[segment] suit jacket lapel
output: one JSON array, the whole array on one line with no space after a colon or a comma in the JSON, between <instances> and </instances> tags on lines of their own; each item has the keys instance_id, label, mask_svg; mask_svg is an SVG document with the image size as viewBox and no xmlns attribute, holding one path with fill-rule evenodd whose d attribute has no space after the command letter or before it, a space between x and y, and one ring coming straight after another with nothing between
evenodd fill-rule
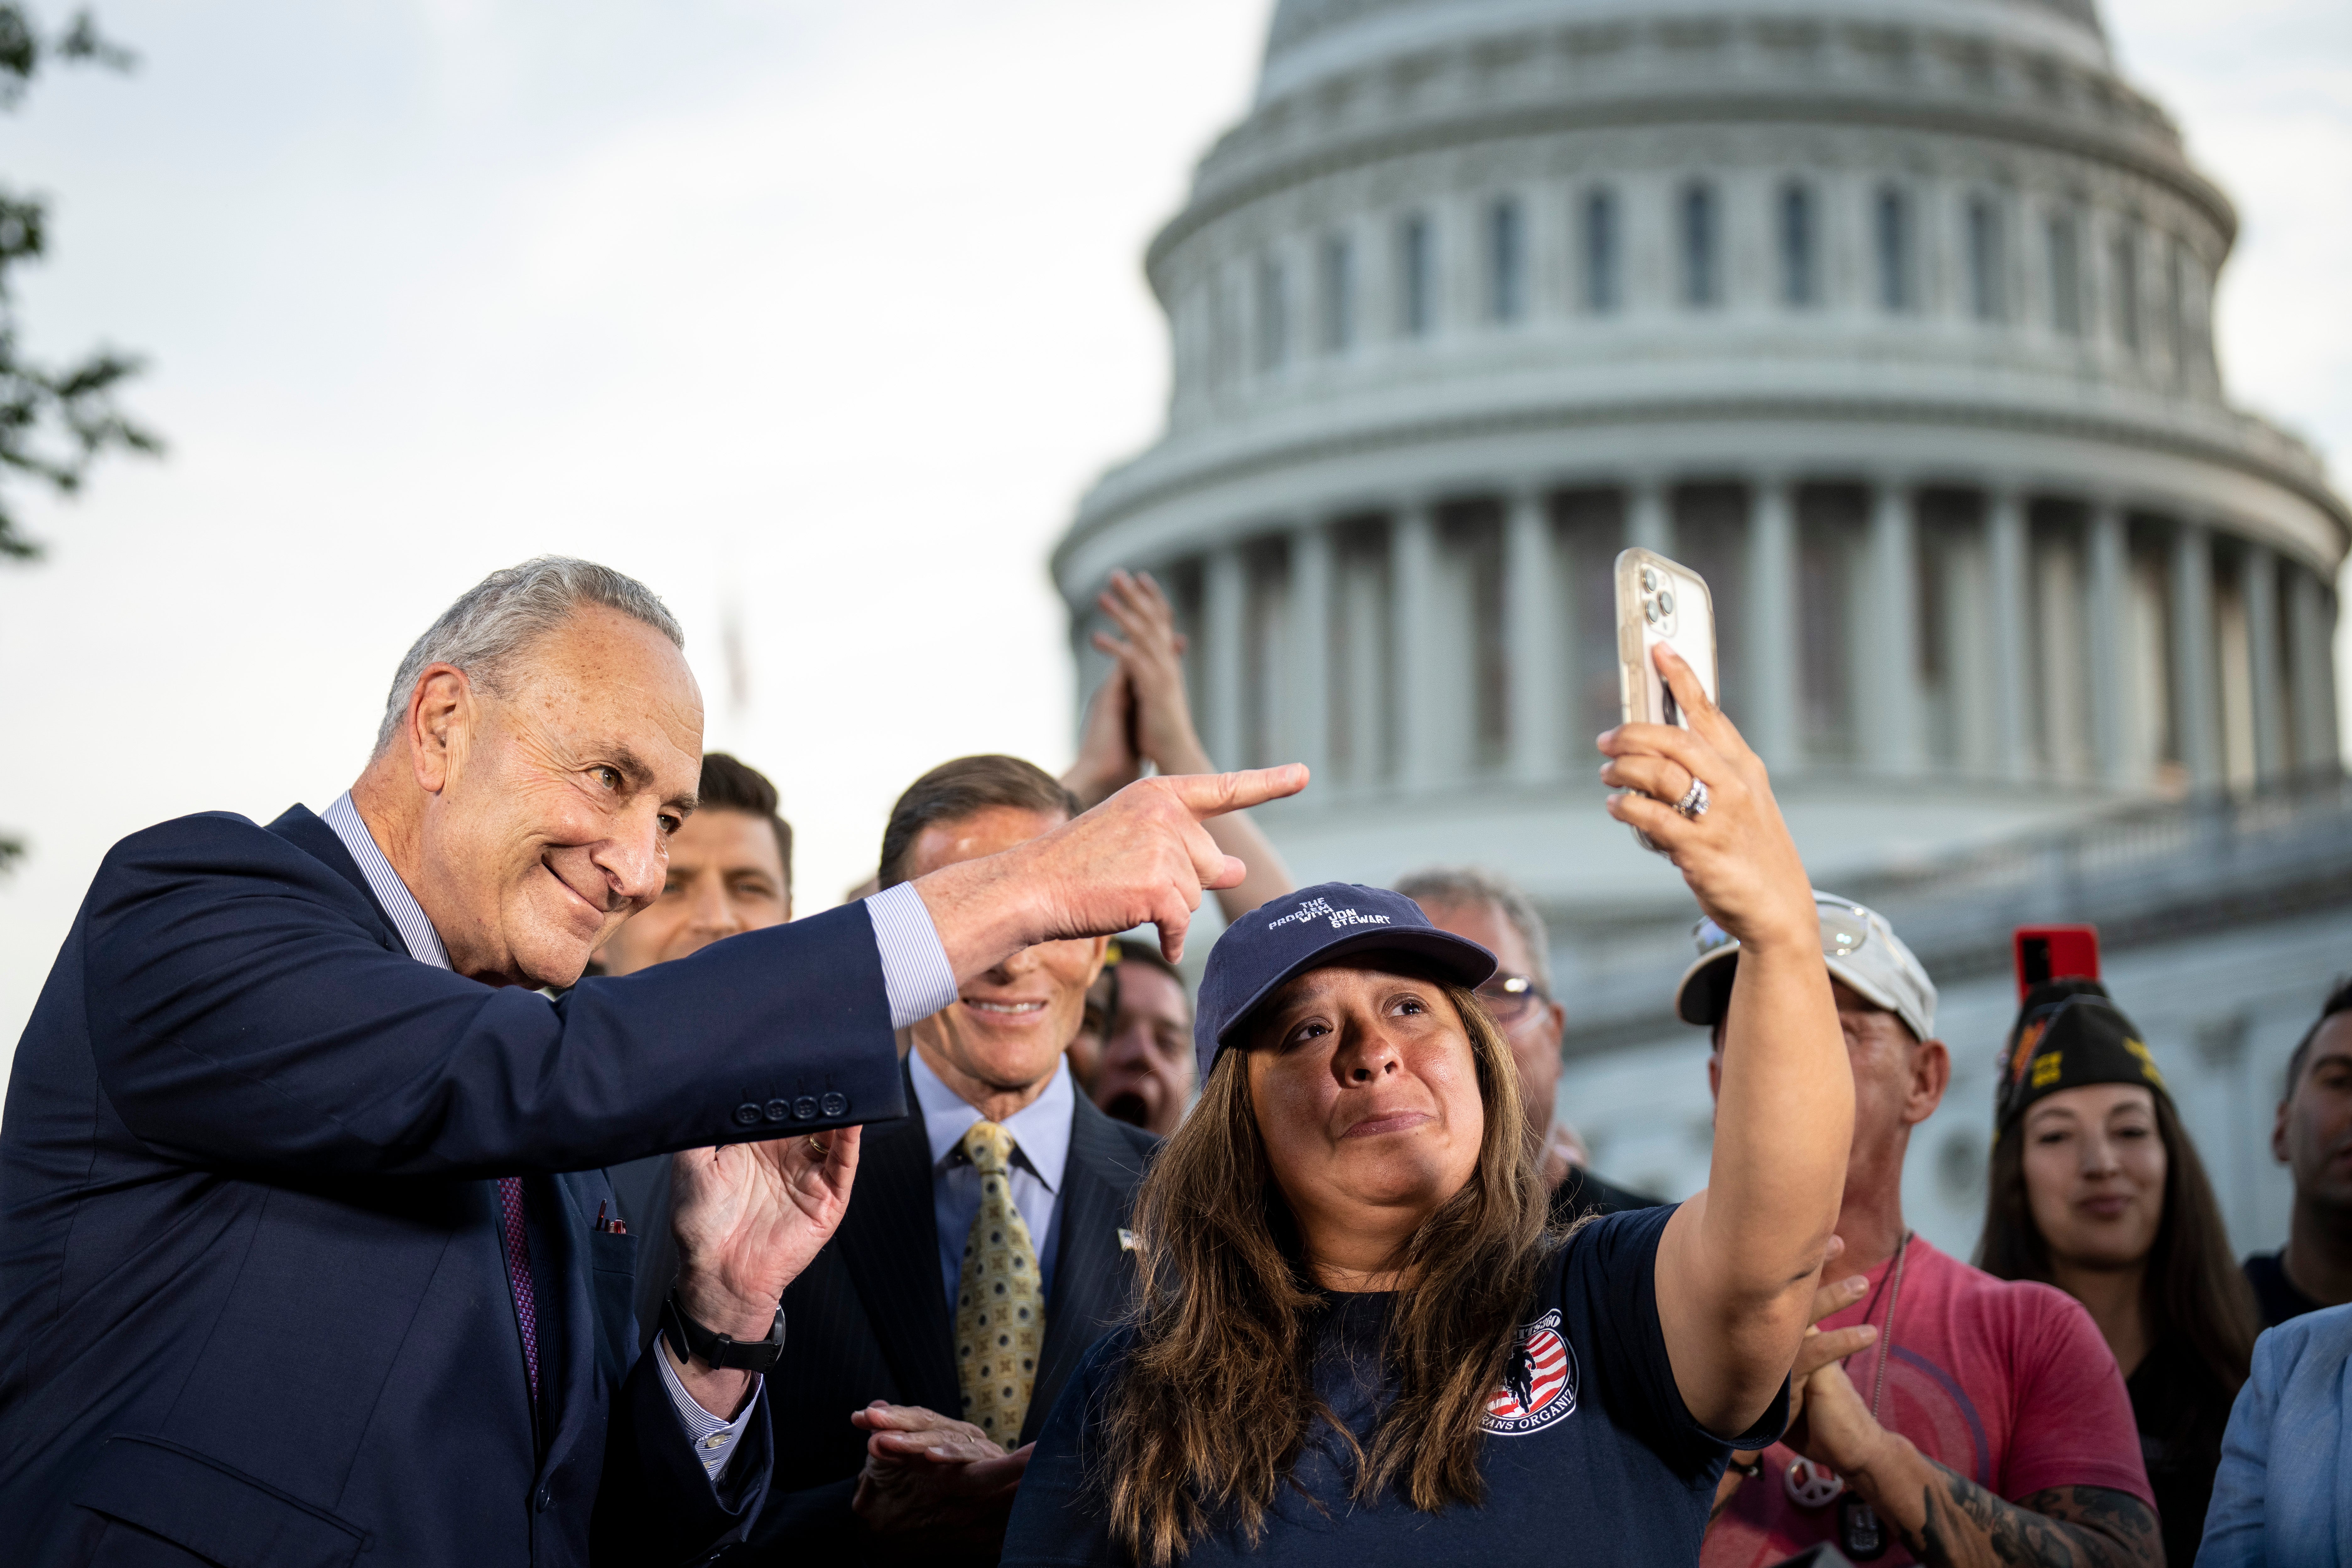
<instances>
[{"instance_id":1,"label":"suit jacket lapel","mask_svg":"<svg viewBox=\"0 0 2352 1568\"><path fill-rule=\"evenodd\" d=\"M334 829L305 806L297 804L269 824L268 828L338 873L352 885L379 920L383 935L394 950L405 955L408 950L352 856Z\"/></svg>"},{"instance_id":2,"label":"suit jacket lapel","mask_svg":"<svg viewBox=\"0 0 2352 1568\"><path fill-rule=\"evenodd\" d=\"M1082 1093L1076 1099L1064 1189L1053 1285L1046 1310L1046 1330L1040 1367L1020 1440L1033 1438L1087 1350L1127 1307L1135 1277L1134 1260L1119 1242L1118 1228L1129 1224L1132 1193L1139 1176L1134 1153L1109 1120Z\"/></svg>"},{"instance_id":3,"label":"suit jacket lapel","mask_svg":"<svg viewBox=\"0 0 2352 1568\"><path fill-rule=\"evenodd\" d=\"M850 1207L835 1242L905 1400L953 1416L961 1408L961 1392L953 1360L952 1326L940 1269L931 1166L927 1135L909 1079L905 1103L917 1110L907 1117L869 1127Z\"/></svg>"}]
</instances>

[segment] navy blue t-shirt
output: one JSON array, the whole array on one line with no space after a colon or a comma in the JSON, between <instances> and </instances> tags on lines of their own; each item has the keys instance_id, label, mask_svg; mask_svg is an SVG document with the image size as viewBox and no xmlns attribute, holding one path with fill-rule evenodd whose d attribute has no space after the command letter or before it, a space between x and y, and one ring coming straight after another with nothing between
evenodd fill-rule
<instances>
[{"instance_id":1,"label":"navy blue t-shirt","mask_svg":"<svg viewBox=\"0 0 2352 1568\"><path fill-rule=\"evenodd\" d=\"M1299 1489L1280 1489L1255 1552L1236 1526L1195 1539L1183 1561L1189 1567L1255 1556L1317 1568L1426 1567L1442 1563L1624 1564L1696 1563L1716 1485L1729 1449L1766 1447L1786 1425L1787 1388L1754 1428L1728 1442L1711 1436L1686 1412L1674 1380L1656 1310L1654 1267L1659 1238L1674 1209L1662 1207L1610 1215L1580 1229L1543 1268L1506 1385L1489 1400L1482 1467L1486 1490L1483 1505L1423 1513L1394 1490L1367 1504L1350 1500L1348 1449L1328 1426L1310 1437L1292 1476ZM1129 1555L1110 1538L1101 1495L1085 1485L1087 1458L1097 1447L1102 1397L1132 1339L1123 1329L1097 1342L1056 1404L1039 1437L1013 1510L1002 1562L1008 1568L1054 1564L1129 1564ZM1381 1370L1380 1344L1391 1299L1389 1295L1334 1295L1318 1327L1315 1386L1335 1414L1365 1445L1391 1390Z\"/></svg>"}]
</instances>

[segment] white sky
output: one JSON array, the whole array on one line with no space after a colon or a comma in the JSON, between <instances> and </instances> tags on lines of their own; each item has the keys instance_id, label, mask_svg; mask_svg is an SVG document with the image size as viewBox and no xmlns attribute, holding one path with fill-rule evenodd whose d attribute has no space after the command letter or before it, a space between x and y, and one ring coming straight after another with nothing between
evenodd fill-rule
<instances>
[{"instance_id":1,"label":"white sky","mask_svg":"<svg viewBox=\"0 0 2352 1568\"><path fill-rule=\"evenodd\" d=\"M1069 755L1069 659L1044 558L1090 478L1156 432L1167 371L1160 321L1139 271L1143 242L1180 202L1192 161L1246 100L1268 0L669 0L661 5L403 0L258 5L106 0L100 20L144 56L134 77L74 72L44 82L5 128L0 175L53 195L52 259L23 289L33 347L59 357L104 338L152 357L128 401L173 444L166 462L107 466L77 505L26 509L48 561L0 571L0 823L32 839L31 860L0 886L0 1042L17 1036L100 856L120 836L178 813L222 807L266 819L296 799L321 807L355 774L398 654L455 594L489 569L548 550L592 556L644 577L680 613L711 709L709 739L775 776L801 837L801 907L822 908L869 869L889 800L922 767L971 750L1011 750L1058 768ZM2352 7L2332 0L2107 0L2126 68L2169 106L2245 219L2221 300L2224 363L2238 396L2352 463ZM722 634L730 614L743 629L748 700L733 705Z\"/></svg>"}]
</instances>

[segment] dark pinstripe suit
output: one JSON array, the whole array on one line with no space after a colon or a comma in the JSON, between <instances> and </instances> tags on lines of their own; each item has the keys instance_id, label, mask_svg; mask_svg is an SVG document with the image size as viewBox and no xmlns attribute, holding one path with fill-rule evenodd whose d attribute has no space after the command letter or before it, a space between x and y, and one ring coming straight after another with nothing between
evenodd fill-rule
<instances>
[{"instance_id":1,"label":"dark pinstripe suit","mask_svg":"<svg viewBox=\"0 0 2352 1568\"><path fill-rule=\"evenodd\" d=\"M752 1539L728 1557L732 1565L873 1561L886 1552L849 1508L866 1439L847 1416L875 1398L956 1414L961 1400L951 1349L952 1327L940 1268L929 1147L919 1114L867 1127L851 1205L834 1239L784 1293L788 1344L766 1387L775 1455L772 1488ZM1087 1348L1126 1309L1134 1280L1133 1260L1118 1235L1130 1221L1133 1195L1156 1138L1111 1119L1077 1095L1062 1192L1043 1359L1019 1441L1031 1441ZM667 1232L667 1170L613 1173L635 1230ZM657 1203L665 1215L640 1223L636 1215ZM925 1563L950 1562L934 1549L918 1553Z\"/></svg>"}]
</instances>

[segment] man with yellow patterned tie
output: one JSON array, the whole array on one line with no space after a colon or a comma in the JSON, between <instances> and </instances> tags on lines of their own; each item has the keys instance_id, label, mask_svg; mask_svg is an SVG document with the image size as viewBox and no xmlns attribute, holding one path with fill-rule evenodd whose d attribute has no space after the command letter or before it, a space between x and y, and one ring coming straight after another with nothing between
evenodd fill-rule
<instances>
[{"instance_id":1,"label":"man with yellow patterned tie","mask_svg":"<svg viewBox=\"0 0 2352 1568\"><path fill-rule=\"evenodd\" d=\"M1134 1275L1126 1229L1152 1135L1108 1118L1076 1089L1065 1058L1107 943L1097 939L1040 943L961 987L957 1003L905 1032L908 1117L867 1129L855 1193L838 1232L783 1299L792 1350L768 1378L776 1463L770 1499L751 1541L728 1560L734 1564L890 1560L993 1563L1033 1434L1082 1355L1126 1307ZM931 771L901 795L886 830L878 880L885 887L1040 836L1077 812L1064 785L1025 762L1002 756L965 758Z\"/></svg>"}]
</instances>

